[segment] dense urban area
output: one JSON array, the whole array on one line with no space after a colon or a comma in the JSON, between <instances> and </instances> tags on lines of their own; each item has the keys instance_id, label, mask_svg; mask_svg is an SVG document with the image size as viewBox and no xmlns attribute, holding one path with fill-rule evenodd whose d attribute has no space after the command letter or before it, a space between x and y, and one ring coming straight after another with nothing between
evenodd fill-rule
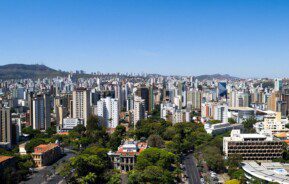
<instances>
[{"instance_id":1,"label":"dense urban area","mask_svg":"<svg viewBox=\"0 0 289 184\"><path fill-rule=\"evenodd\" d=\"M90 184L95 183L122 184L153 183L157 184L184 183L193 184L218 183L229 184L252 183L289 183L289 154L288 150L289 134L288 114L289 110L289 79L241 79L224 75L219 75L214 77L170 76L139 74L108 74L94 73L86 76L84 71L75 71L63 76L32 79L3 79L0 83L0 173L1 183L73 183Z\"/></svg>"}]
</instances>

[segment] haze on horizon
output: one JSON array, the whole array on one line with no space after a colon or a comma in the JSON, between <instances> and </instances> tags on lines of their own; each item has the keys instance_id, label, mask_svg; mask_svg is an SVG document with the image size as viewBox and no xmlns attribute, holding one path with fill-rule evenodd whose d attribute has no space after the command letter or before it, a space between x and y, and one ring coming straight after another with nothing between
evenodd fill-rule
<instances>
[{"instance_id":1,"label":"haze on horizon","mask_svg":"<svg viewBox=\"0 0 289 184\"><path fill-rule=\"evenodd\" d=\"M126 0L122 1L112 0L99 1L87 0L39 1L1 0L0 5L0 65L16 63L32 64L36 63L43 64L55 69L68 70L83 70L89 72L99 71L103 72L138 73L156 73L170 75L195 75L220 73L240 77L289 77L288 71L289 65L289 1L275 0L237 0L233 1L227 0L214 1L210 0L179 1L173 0L150 0L142 1Z\"/></svg>"}]
</instances>

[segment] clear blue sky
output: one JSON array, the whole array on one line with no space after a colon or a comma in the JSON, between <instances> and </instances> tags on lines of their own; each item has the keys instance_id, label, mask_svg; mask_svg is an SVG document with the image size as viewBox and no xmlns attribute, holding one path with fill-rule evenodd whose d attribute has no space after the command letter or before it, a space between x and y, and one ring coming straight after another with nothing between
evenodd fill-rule
<instances>
[{"instance_id":1,"label":"clear blue sky","mask_svg":"<svg viewBox=\"0 0 289 184\"><path fill-rule=\"evenodd\" d=\"M227 74L243 77L264 77L289 76L289 1L285 0L187 0L101 0L41 0L37 1L27 0L0 0L0 64L19 63L24 63L28 64L41 63L56 69L71 70L82 69L89 72L95 71L110 72L142 72L168 74L194 75L218 73Z\"/></svg>"}]
</instances>

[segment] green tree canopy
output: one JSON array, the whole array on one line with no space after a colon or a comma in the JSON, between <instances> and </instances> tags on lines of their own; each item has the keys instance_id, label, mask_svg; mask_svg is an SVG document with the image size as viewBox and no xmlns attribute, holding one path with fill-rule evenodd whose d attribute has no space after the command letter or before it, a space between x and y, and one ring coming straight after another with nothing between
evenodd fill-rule
<instances>
[{"instance_id":1,"label":"green tree canopy","mask_svg":"<svg viewBox=\"0 0 289 184\"><path fill-rule=\"evenodd\" d=\"M176 158L174 154L165 150L157 148L149 148L145 150L138 156L137 161L136 168L139 170L144 170L146 167L151 166L158 166L162 168L162 169L171 170L172 170L172 165L176 163Z\"/></svg>"},{"instance_id":2,"label":"green tree canopy","mask_svg":"<svg viewBox=\"0 0 289 184\"><path fill-rule=\"evenodd\" d=\"M149 136L148 141L148 146L152 147L163 148L164 146L164 142L162 138L158 135L155 135L153 134Z\"/></svg>"}]
</instances>

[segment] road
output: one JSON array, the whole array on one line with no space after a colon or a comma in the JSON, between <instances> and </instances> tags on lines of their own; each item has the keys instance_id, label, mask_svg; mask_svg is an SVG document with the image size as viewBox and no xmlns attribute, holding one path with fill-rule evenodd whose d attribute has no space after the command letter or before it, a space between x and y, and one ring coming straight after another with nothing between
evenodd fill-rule
<instances>
[{"instance_id":1,"label":"road","mask_svg":"<svg viewBox=\"0 0 289 184\"><path fill-rule=\"evenodd\" d=\"M190 154L186 156L184 162L186 173L188 177L188 180L189 184L201 184L200 179L199 172L194 160L193 154Z\"/></svg>"},{"instance_id":2,"label":"road","mask_svg":"<svg viewBox=\"0 0 289 184\"><path fill-rule=\"evenodd\" d=\"M30 176L29 180L21 182L21 184L52 184L61 183L65 183L62 177L58 175L55 174L55 167L54 169L53 165L61 164L64 161L76 155L73 153L69 151L71 150L65 149L64 148L64 153L67 155L59 159L55 164L48 166L47 166L40 168L36 168L36 173Z\"/></svg>"}]
</instances>

